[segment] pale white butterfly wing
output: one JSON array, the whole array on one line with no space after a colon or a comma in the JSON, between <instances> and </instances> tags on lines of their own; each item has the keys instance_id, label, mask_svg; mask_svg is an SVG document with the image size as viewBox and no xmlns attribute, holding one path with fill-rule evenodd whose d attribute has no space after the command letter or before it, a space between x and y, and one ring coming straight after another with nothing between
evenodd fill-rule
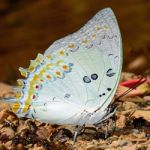
<instances>
[{"instance_id":1,"label":"pale white butterfly wing","mask_svg":"<svg viewBox=\"0 0 150 150\"><path fill-rule=\"evenodd\" d=\"M80 47L78 52L73 52L73 53L63 57L63 61L69 63L71 62L73 64L72 69L69 73L65 74L65 77L62 79L58 79L53 82L45 84L44 84L43 88L40 92L37 100L37 104L41 106L37 107L34 107L34 111L30 112L35 117L43 121L48 121L52 123L65 124L78 124L78 123L82 116L82 114L86 108L89 112L93 112L99 105L99 100L98 102L99 97L98 92L95 91L94 86L91 85L92 81L88 83L83 82L83 77L86 75L91 75L91 73L96 72L97 68L90 67L91 64L93 64L93 61L87 57L85 51L87 51L87 49ZM88 56L94 57L96 64L102 62L100 61L103 61L98 58L101 57L99 50L93 49L93 51L88 50ZM86 106L88 101L92 101L90 108ZM54 88L58 90L58 92L53 93L53 91L49 91ZM76 93L73 91L68 90L70 86L70 90L73 87ZM39 109L42 105L43 103L44 105L43 109L45 110ZM53 55L58 55L57 52L54 52ZM66 94L70 95L68 96L70 97L65 97ZM103 69L103 65L101 65L101 69ZM53 86L59 87L61 88L56 88ZM87 70L87 66L88 64L88 68ZM52 62L55 61L54 59Z\"/></svg>"},{"instance_id":2,"label":"pale white butterfly wing","mask_svg":"<svg viewBox=\"0 0 150 150\"><path fill-rule=\"evenodd\" d=\"M93 48L97 48L100 52L100 62L95 65L94 66L94 61L92 65L95 67L93 68L97 68L96 70L99 74L101 77L103 74L103 78L98 78L102 80L101 81L93 83L94 85L94 91L95 91L99 90L99 94L104 96L102 96L99 101L99 106L101 106L101 110L104 110L110 103L111 102L117 87L119 81L122 64L122 52L121 37L117 22L115 17L114 14L111 9L108 8L103 10L98 13L83 27L80 30L73 34L59 40L55 42L46 50L45 55L47 55L58 49L62 47L66 47L71 43L73 43L77 45L76 47L81 46L89 47L87 48L93 50ZM108 89L112 90L109 95L104 92L108 92ZM88 44L86 46L84 40L88 40ZM97 100L96 102L90 102L94 105L96 105ZM83 60L87 61L87 57ZM100 65L102 65L98 69L99 64ZM87 53L84 55L88 55L88 51ZM95 60L95 58L92 59ZM105 69L102 68L105 67ZM91 87L93 87L92 84ZM88 105L91 106L91 104ZM76 50L75 48L74 51ZM87 56L90 57L92 56ZM105 94L107 95L102 95Z\"/></svg>"},{"instance_id":3,"label":"pale white butterfly wing","mask_svg":"<svg viewBox=\"0 0 150 150\"><path fill-rule=\"evenodd\" d=\"M106 113L106 109L112 100L119 81L122 63L122 54L120 34L115 17L111 9L105 9L101 11L94 17L83 27L75 33L59 40L53 43L46 51L44 55L39 56L40 67L36 66L32 74L32 64L30 68L31 72L24 84L21 94L22 96L18 98L18 102L13 106L16 113L23 116L28 112L28 116L47 122L61 124L75 124L73 125L88 123L93 124L99 120L101 120ZM88 114L92 113L99 108L100 112L99 112L90 118ZM36 89L36 85L41 86L39 90ZM30 108L26 107L30 105ZM24 71L22 71L23 75Z\"/></svg>"},{"instance_id":4,"label":"pale white butterfly wing","mask_svg":"<svg viewBox=\"0 0 150 150\"><path fill-rule=\"evenodd\" d=\"M25 80L21 80L21 85L18 89L18 96L19 94L18 101L14 104L13 108L14 112L16 112L18 116L25 116L35 118L40 120L46 122L61 124L76 124L78 120L74 119L70 121L72 122L68 122L65 120L74 116L77 114L81 113L81 107L75 103L73 103L74 98L75 99L79 100L73 95L76 95L71 88L67 87L69 85L62 80L66 78L67 78L67 73L68 75L71 70L71 64L68 63L64 61L64 58L59 57L58 53L56 58L54 54L52 57L53 58L45 57L42 55L37 55L41 58L37 58L31 64L27 70L20 69L22 75L25 75L25 71L28 76L29 77ZM65 97L66 93L66 91L72 94L71 97ZM63 70L63 68L61 67L65 66L68 67ZM35 63L38 62L38 66L33 64L34 63ZM19 108L17 107L20 106Z\"/></svg>"}]
</instances>

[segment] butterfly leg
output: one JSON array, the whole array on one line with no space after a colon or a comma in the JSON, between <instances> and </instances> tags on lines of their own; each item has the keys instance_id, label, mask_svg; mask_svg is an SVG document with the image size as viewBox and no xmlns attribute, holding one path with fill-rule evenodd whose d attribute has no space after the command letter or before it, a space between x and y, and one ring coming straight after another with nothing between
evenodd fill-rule
<instances>
[{"instance_id":1,"label":"butterfly leg","mask_svg":"<svg viewBox=\"0 0 150 150\"><path fill-rule=\"evenodd\" d=\"M107 139L109 134L108 133L108 123L110 122L107 121L97 124L94 125L96 130L97 134L98 135L103 139ZM98 130L100 129L104 130L104 133L102 133Z\"/></svg>"},{"instance_id":2,"label":"butterfly leg","mask_svg":"<svg viewBox=\"0 0 150 150\"><path fill-rule=\"evenodd\" d=\"M107 123L105 131L105 135L104 138L106 139L108 136L108 123Z\"/></svg>"},{"instance_id":3,"label":"butterfly leg","mask_svg":"<svg viewBox=\"0 0 150 150\"><path fill-rule=\"evenodd\" d=\"M111 134L113 134L115 130L116 126L116 120L114 118L116 117L113 117L106 121L107 125L106 123L105 135L105 139L109 136L108 132L108 128L109 126L111 130Z\"/></svg>"},{"instance_id":4,"label":"butterfly leg","mask_svg":"<svg viewBox=\"0 0 150 150\"><path fill-rule=\"evenodd\" d=\"M75 134L74 132L73 143L75 144L77 137L77 136L83 132L85 128L85 125L81 126L77 126L76 129Z\"/></svg>"},{"instance_id":5,"label":"butterfly leg","mask_svg":"<svg viewBox=\"0 0 150 150\"><path fill-rule=\"evenodd\" d=\"M117 109L112 107L111 109L111 106L108 110L107 114L105 115L103 119L99 120L96 124L95 122L94 127L95 125L97 132L99 128L103 128L105 131L104 138L105 140L108 136L108 127L110 124L110 120L111 122L111 127L113 132L115 129L114 125L112 125L114 121L114 119L112 118L114 115L116 111L116 110Z\"/></svg>"},{"instance_id":6,"label":"butterfly leg","mask_svg":"<svg viewBox=\"0 0 150 150\"><path fill-rule=\"evenodd\" d=\"M116 112L116 108L112 110L110 109L109 109L106 115L101 119L94 124L96 126L100 126L101 128L101 123L112 117L115 113Z\"/></svg>"}]
</instances>

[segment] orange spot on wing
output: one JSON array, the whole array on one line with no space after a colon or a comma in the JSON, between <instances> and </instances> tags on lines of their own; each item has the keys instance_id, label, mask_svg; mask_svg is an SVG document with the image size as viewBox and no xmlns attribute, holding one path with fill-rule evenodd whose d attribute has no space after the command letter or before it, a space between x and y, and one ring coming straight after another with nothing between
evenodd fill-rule
<instances>
[{"instance_id":1,"label":"orange spot on wing","mask_svg":"<svg viewBox=\"0 0 150 150\"><path fill-rule=\"evenodd\" d=\"M52 55L48 55L47 57L48 59L52 59Z\"/></svg>"},{"instance_id":2,"label":"orange spot on wing","mask_svg":"<svg viewBox=\"0 0 150 150\"><path fill-rule=\"evenodd\" d=\"M45 76L49 79L53 78L49 75L47 75Z\"/></svg>"},{"instance_id":3,"label":"orange spot on wing","mask_svg":"<svg viewBox=\"0 0 150 150\"><path fill-rule=\"evenodd\" d=\"M62 67L64 70L68 70L68 66L67 65L63 65Z\"/></svg>"},{"instance_id":4,"label":"orange spot on wing","mask_svg":"<svg viewBox=\"0 0 150 150\"><path fill-rule=\"evenodd\" d=\"M63 56L65 54L63 50L62 50L58 53Z\"/></svg>"},{"instance_id":5,"label":"orange spot on wing","mask_svg":"<svg viewBox=\"0 0 150 150\"><path fill-rule=\"evenodd\" d=\"M17 80L18 86L23 86L24 84L22 80L20 79Z\"/></svg>"},{"instance_id":6,"label":"orange spot on wing","mask_svg":"<svg viewBox=\"0 0 150 150\"><path fill-rule=\"evenodd\" d=\"M58 60L56 63L56 65L60 65L58 64L62 63L62 60Z\"/></svg>"},{"instance_id":7,"label":"orange spot on wing","mask_svg":"<svg viewBox=\"0 0 150 150\"><path fill-rule=\"evenodd\" d=\"M85 45L86 44L88 43L88 40L86 39L82 41Z\"/></svg>"},{"instance_id":8,"label":"orange spot on wing","mask_svg":"<svg viewBox=\"0 0 150 150\"><path fill-rule=\"evenodd\" d=\"M109 27L105 25L104 26L103 28L107 30L109 29Z\"/></svg>"},{"instance_id":9,"label":"orange spot on wing","mask_svg":"<svg viewBox=\"0 0 150 150\"><path fill-rule=\"evenodd\" d=\"M93 34L92 37L94 40L96 38L96 34Z\"/></svg>"},{"instance_id":10,"label":"orange spot on wing","mask_svg":"<svg viewBox=\"0 0 150 150\"><path fill-rule=\"evenodd\" d=\"M73 44L69 44L68 47L71 48L75 48L75 44L71 43Z\"/></svg>"},{"instance_id":11,"label":"orange spot on wing","mask_svg":"<svg viewBox=\"0 0 150 150\"><path fill-rule=\"evenodd\" d=\"M62 74L58 71L57 70L56 75L60 76Z\"/></svg>"},{"instance_id":12,"label":"orange spot on wing","mask_svg":"<svg viewBox=\"0 0 150 150\"><path fill-rule=\"evenodd\" d=\"M17 113L20 107L21 106L19 102L15 102L12 107L12 111L15 113Z\"/></svg>"},{"instance_id":13,"label":"orange spot on wing","mask_svg":"<svg viewBox=\"0 0 150 150\"><path fill-rule=\"evenodd\" d=\"M36 68L33 66L29 66L29 69L27 69L31 72Z\"/></svg>"},{"instance_id":14,"label":"orange spot on wing","mask_svg":"<svg viewBox=\"0 0 150 150\"><path fill-rule=\"evenodd\" d=\"M17 99L21 98L22 94L20 91L18 91L16 97Z\"/></svg>"}]
</instances>

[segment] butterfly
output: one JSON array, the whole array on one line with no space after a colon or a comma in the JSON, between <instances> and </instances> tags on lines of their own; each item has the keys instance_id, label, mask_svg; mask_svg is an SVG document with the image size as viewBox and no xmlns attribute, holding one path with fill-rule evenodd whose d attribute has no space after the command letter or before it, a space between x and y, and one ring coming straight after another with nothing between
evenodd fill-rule
<instances>
[{"instance_id":1,"label":"butterfly","mask_svg":"<svg viewBox=\"0 0 150 150\"><path fill-rule=\"evenodd\" d=\"M19 68L21 75L25 77L24 79L18 79L17 96L11 100L13 101L12 110L20 117L26 117L35 119L53 124L66 124L83 126L84 125L91 125L100 123L108 118L113 114L115 110L112 111L108 106L111 104L118 85L122 68L122 47L120 31L114 14L110 8L107 8L100 11L79 30L76 32L56 41L46 50L44 54L38 54L35 60L31 60L29 67L28 69Z\"/></svg>"}]
</instances>

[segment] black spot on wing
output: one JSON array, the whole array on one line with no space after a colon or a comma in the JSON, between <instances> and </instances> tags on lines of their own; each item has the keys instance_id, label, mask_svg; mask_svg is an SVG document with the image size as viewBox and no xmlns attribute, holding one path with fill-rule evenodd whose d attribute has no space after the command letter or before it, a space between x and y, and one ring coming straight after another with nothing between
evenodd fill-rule
<instances>
[{"instance_id":1,"label":"black spot on wing","mask_svg":"<svg viewBox=\"0 0 150 150\"><path fill-rule=\"evenodd\" d=\"M99 97L105 96L107 94L103 93L98 95L100 96Z\"/></svg>"},{"instance_id":2,"label":"black spot on wing","mask_svg":"<svg viewBox=\"0 0 150 150\"><path fill-rule=\"evenodd\" d=\"M68 99L71 95L67 93L66 93L64 97L66 99Z\"/></svg>"},{"instance_id":3,"label":"black spot on wing","mask_svg":"<svg viewBox=\"0 0 150 150\"><path fill-rule=\"evenodd\" d=\"M111 88L107 88L107 91L111 91Z\"/></svg>"},{"instance_id":4,"label":"black spot on wing","mask_svg":"<svg viewBox=\"0 0 150 150\"><path fill-rule=\"evenodd\" d=\"M91 79L96 80L98 77L98 75L94 73L94 74L91 75Z\"/></svg>"},{"instance_id":5,"label":"black spot on wing","mask_svg":"<svg viewBox=\"0 0 150 150\"><path fill-rule=\"evenodd\" d=\"M107 39L113 39L113 36L111 35L106 36L109 38Z\"/></svg>"},{"instance_id":6,"label":"black spot on wing","mask_svg":"<svg viewBox=\"0 0 150 150\"><path fill-rule=\"evenodd\" d=\"M35 108L33 109L34 111L34 113L36 113Z\"/></svg>"},{"instance_id":7,"label":"black spot on wing","mask_svg":"<svg viewBox=\"0 0 150 150\"><path fill-rule=\"evenodd\" d=\"M88 76L84 76L83 79L84 82L86 83L90 83L91 81L91 80Z\"/></svg>"},{"instance_id":8,"label":"black spot on wing","mask_svg":"<svg viewBox=\"0 0 150 150\"><path fill-rule=\"evenodd\" d=\"M99 96L100 97L102 97L101 93Z\"/></svg>"},{"instance_id":9,"label":"black spot on wing","mask_svg":"<svg viewBox=\"0 0 150 150\"><path fill-rule=\"evenodd\" d=\"M114 73L113 70L111 68L107 70L106 75L106 76L111 77L115 75L115 71Z\"/></svg>"},{"instance_id":10,"label":"black spot on wing","mask_svg":"<svg viewBox=\"0 0 150 150\"><path fill-rule=\"evenodd\" d=\"M79 48L79 46L76 47L69 50L72 52L76 52Z\"/></svg>"},{"instance_id":11,"label":"black spot on wing","mask_svg":"<svg viewBox=\"0 0 150 150\"><path fill-rule=\"evenodd\" d=\"M35 118L33 114L32 113L31 115L34 120Z\"/></svg>"},{"instance_id":12,"label":"black spot on wing","mask_svg":"<svg viewBox=\"0 0 150 150\"><path fill-rule=\"evenodd\" d=\"M103 34L102 39L106 39L106 35L104 35Z\"/></svg>"}]
</instances>

